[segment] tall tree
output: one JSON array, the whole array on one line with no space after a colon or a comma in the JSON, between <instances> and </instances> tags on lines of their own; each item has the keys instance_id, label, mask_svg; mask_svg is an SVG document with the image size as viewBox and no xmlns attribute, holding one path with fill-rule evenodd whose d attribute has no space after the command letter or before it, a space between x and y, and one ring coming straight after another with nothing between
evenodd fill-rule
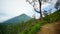
<instances>
[{"instance_id":1,"label":"tall tree","mask_svg":"<svg viewBox=\"0 0 60 34\"><path fill-rule=\"evenodd\" d=\"M34 10L35 11L40 14L40 20L43 21L43 18L41 9L42 3L50 1L53 1L51 0L27 0L27 2L33 6Z\"/></svg>"},{"instance_id":2,"label":"tall tree","mask_svg":"<svg viewBox=\"0 0 60 34\"><path fill-rule=\"evenodd\" d=\"M28 4L31 4L36 12L40 14L40 19L42 22L43 18L41 8L42 4L42 0L28 0L26 1L30 3ZM37 4L38 4L38 5L37 6Z\"/></svg>"},{"instance_id":3,"label":"tall tree","mask_svg":"<svg viewBox=\"0 0 60 34\"><path fill-rule=\"evenodd\" d=\"M58 0L55 5L55 7L57 10L60 9L60 0Z\"/></svg>"},{"instance_id":4,"label":"tall tree","mask_svg":"<svg viewBox=\"0 0 60 34\"><path fill-rule=\"evenodd\" d=\"M44 10L43 15L46 16L48 15L48 11Z\"/></svg>"},{"instance_id":5,"label":"tall tree","mask_svg":"<svg viewBox=\"0 0 60 34\"><path fill-rule=\"evenodd\" d=\"M48 10L48 14L49 16L52 12L52 9Z\"/></svg>"}]
</instances>

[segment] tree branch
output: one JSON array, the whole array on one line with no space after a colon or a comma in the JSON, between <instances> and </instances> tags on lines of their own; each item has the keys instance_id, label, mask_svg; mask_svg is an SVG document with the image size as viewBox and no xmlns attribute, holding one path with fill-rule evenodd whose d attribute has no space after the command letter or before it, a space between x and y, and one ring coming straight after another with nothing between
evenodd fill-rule
<instances>
[{"instance_id":1,"label":"tree branch","mask_svg":"<svg viewBox=\"0 0 60 34\"><path fill-rule=\"evenodd\" d=\"M39 11L34 8L34 10L38 13L40 13L40 11Z\"/></svg>"}]
</instances>

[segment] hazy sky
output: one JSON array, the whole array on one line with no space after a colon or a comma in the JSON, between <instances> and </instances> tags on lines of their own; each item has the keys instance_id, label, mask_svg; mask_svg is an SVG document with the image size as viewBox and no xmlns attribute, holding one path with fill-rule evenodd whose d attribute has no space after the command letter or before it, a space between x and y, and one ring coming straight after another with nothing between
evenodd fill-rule
<instances>
[{"instance_id":1,"label":"hazy sky","mask_svg":"<svg viewBox=\"0 0 60 34\"><path fill-rule=\"evenodd\" d=\"M34 11L32 6L30 4L25 1L27 0L0 0L0 22L1 22L14 17L17 16L18 16L24 13L31 17L32 17L33 14L35 14L37 19L39 16L39 14ZM42 10L48 10L52 8L53 8L55 7L53 7L55 2L57 1L53 0L54 1L53 4L45 3L42 5ZM52 9L54 10L56 9Z\"/></svg>"}]
</instances>

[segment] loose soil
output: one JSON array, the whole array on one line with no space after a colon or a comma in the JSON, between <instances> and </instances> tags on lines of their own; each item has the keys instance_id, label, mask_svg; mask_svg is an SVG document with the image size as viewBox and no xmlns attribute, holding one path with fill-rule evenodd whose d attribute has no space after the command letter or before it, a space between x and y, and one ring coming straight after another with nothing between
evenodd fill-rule
<instances>
[{"instance_id":1,"label":"loose soil","mask_svg":"<svg viewBox=\"0 0 60 34\"><path fill-rule=\"evenodd\" d=\"M57 23L46 24L43 26L42 27L39 32L36 33L39 34L60 34L60 22L55 22Z\"/></svg>"}]
</instances>

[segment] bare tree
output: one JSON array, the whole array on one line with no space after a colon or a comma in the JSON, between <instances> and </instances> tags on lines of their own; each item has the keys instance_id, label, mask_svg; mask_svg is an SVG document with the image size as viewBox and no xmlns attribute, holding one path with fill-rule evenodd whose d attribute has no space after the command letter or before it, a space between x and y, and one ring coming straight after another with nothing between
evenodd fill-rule
<instances>
[{"instance_id":1,"label":"bare tree","mask_svg":"<svg viewBox=\"0 0 60 34\"><path fill-rule=\"evenodd\" d=\"M31 1L27 0L27 2L29 2L29 4L31 4L33 6L34 9L38 13L40 14L40 19L41 21L43 20L42 11L41 12L42 0L30 0ZM38 4L38 5L37 4ZM38 7L37 6L38 6Z\"/></svg>"},{"instance_id":2,"label":"bare tree","mask_svg":"<svg viewBox=\"0 0 60 34\"><path fill-rule=\"evenodd\" d=\"M40 20L43 21L43 18L41 9L42 3L51 1L53 0L27 0L27 2L33 6L35 12L36 12L40 14Z\"/></svg>"}]
</instances>

